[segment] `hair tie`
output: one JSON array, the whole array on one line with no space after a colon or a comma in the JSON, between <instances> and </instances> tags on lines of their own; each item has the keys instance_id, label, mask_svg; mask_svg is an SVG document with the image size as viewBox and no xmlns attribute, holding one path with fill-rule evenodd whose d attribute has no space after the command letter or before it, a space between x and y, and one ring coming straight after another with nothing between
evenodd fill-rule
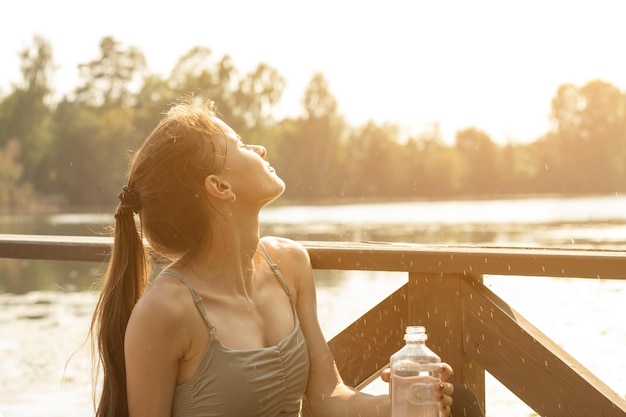
<instances>
[{"instance_id":1,"label":"hair tie","mask_svg":"<svg viewBox=\"0 0 626 417\"><path fill-rule=\"evenodd\" d=\"M126 210L132 211L132 213L138 214L142 207L141 199L138 192L134 189L126 185L123 188L122 192L117 196L120 201L120 206L118 212Z\"/></svg>"}]
</instances>

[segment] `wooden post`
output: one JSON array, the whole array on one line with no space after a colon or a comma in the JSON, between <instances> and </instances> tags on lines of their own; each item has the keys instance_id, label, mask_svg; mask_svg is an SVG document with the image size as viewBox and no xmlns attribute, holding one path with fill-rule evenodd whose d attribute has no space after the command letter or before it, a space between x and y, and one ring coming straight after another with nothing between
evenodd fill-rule
<instances>
[{"instance_id":1,"label":"wooden post","mask_svg":"<svg viewBox=\"0 0 626 417\"><path fill-rule=\"evenodd\" d=\"M448 381L464 384L474 391L483 410L485 410L485 382L484 369L463 352L463 330L462 301L460 287L461 276L456 274L416 273L409 273L408 291L409 316L409 325L425 325L428 338L427 345L441 357L443 361L451 365L455 374Z\"/></svg>"}]
</instances>

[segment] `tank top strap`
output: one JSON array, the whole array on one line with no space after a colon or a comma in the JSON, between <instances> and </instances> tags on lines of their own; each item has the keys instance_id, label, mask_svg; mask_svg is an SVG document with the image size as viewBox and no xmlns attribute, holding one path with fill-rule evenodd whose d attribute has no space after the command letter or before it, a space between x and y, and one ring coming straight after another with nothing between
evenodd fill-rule
<instances>
[{"instance_id":1,"label":"tank top strap","mask_svg":"<svg viewBox=\"0 0 626 417\"><path fill-rule=\"evenodd\" d=\"M261 254L268 264L279 281L287 294L292 305L295 309L295 306L290 289L285 280L280 270L278 265L274 263L262 241L259 241L259 245L261 249Z\"/></svg>"},{"instance_id":2,"label":"tank top strap","mask_svg":"<svg viewBox=\"0 0 626 417\"><path fill-rule=\"evenodd\" d=\"M175 277L189 289L192 295L195 304L201 316L206 323L210 331L214 331L214 327L210 323L204 304L202 297L198 294L195 290L180 274L175 271L168 269L166 269L161 272L161 274L169 274Z\"/></svg>"}]
</instances>

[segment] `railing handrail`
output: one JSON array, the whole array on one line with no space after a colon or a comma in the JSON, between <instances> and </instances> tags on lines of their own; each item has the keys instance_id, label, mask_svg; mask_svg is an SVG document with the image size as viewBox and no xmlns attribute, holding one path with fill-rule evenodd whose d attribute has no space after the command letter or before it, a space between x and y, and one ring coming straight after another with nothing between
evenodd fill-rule
<instances>
[{"instance_id":1,"label":"railing handrail","mask_svg":"<svg viewBox=\"0 0 626 417\"><path fill-rule=\"evenodd\" d=\"M617 250L598 250L441 246L371 242L301 242L310 253L313 269L400 271L408 273L408 282L329 341L339 370L346 381L356 386L365 381L387 364L389 356L401 346L404 327L408 324L425 324L429 330L431 344L454 368L456 381L465 383L475 390L484 407L484 369L489 372L542 416L586 416L590 415L626 417L626 402L601 381L523 318L482 284L482 275L542 276L568 278L626 279L626 252ZM107 260L112 242L110 237L47 236L37 235L0 235L0 258L103 262ZM166 262L156 257L156 262Z\"/></svg>"},{"instance_id":2,"label":"railing handrail","mask_svg":"<svg viewBox=\"0 0 626 417\"><path fill-rule=\"evenodd\" d=\"M419 244L376 242L334 242L300 241L308 249L314 269L333 269L435 273L443 274L460 273L467 275L494 275L541 276L569 278L626 279L626 251L589 249L493 247L423 245ZM113 241L111 237L44 235L0 234L0 258L101 262L106 261Z\"/></svg>"}]
</instances>

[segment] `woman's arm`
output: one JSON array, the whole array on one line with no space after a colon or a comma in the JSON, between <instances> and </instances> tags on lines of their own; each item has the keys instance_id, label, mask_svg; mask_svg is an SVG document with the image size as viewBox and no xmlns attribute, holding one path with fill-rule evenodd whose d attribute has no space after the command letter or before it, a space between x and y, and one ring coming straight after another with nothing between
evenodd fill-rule
<instances>
[{"instance_id":1,"label":"woman's arm","mask_svg":"<svg viewBox=\"0 0 626 417\"><path fill-rule=\"evenodd\" d=\"M181 309L171 302L172 296L163 293L162 288L151 287L139 301L132 312L126 332L125 341L125 356L128 404L130 417L167 417L171 415L173 397L178 371L179 361L184 355L184 341L186 337L180 320Z\"/></svg>"}]
</instances>

